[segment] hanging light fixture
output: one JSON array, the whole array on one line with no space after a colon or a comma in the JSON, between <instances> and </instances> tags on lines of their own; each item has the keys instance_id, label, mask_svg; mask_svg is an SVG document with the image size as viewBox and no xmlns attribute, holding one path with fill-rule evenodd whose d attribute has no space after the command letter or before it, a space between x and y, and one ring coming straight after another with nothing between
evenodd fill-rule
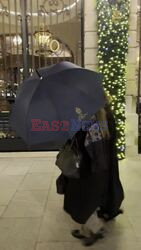
<instances>
[{"instance_id":1,"label":"hanging light fixture","mask_svg":"<svg viewBox=\"0 0 141 250\"><path fill-rule=\"evenodd\" d=\"M41 47L45 47L44 46L48 47L50 41L51 35L52 34L48 31L38 31L40 32L35 32L34 36L35 36L36 43Z\"/></svg>"},{"instance_id":2,"label":"hanging light fixture","mask_svg":"<svg viewBox=\"0 0 141 250\"><path fill-rule=\"evenodd\" d=\"M40 31L36 32L35 31L34 38L35 36L36 45L40 47L40 52L48 51L53 52L55 53L59 51L60 47L60 45L59 41L53 38L53 36L49 30L45 31L41 29Z\"/></svg>"}]
</instances>

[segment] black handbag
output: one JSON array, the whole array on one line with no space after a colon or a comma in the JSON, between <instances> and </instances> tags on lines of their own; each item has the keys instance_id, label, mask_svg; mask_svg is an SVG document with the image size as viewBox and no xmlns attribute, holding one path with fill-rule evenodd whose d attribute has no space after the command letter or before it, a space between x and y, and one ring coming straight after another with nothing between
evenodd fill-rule
<instances>
[{"instance_id":1,"label":"black handbag","mask_svg":"<svg viewBox=\"0 0 141 250\"><path fill-rule=\"evenodd\" d=\"M76 137L75 139L75 135L74 138L72 140L68 140L66 143L57 155L55 164L58 166L61 171L63 175L69 178L73 178L77 179L80 178L80 165L82 157L82 155L79 151L78 143Z\"/></svg>"},{"instance_id":2,"label":"black handbag","mask_svg":"<svg viewBox=\"0 0 141 250\"><path fill-rule=\"evenodd\" d=\"M56 183L56 189L58 194L64 194L66 189L67 183L67 178L62 174L57 178Z\"/></svg>"}]
</instances>

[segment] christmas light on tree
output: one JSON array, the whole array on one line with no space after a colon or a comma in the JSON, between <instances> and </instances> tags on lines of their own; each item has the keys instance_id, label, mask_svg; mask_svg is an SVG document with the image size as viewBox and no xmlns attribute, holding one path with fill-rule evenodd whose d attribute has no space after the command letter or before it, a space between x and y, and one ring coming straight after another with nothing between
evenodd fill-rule
<instances>
[{"instance_id":1,"label":"christmas light on tree","mask_svg":"<svg viewBox=\"0 0 141 250\"><path fill-rule=\"evenodd\" d=\"M126 57L128 50L128 40L129 20L130 0L97 0L97 7L98 29L98 38L99 36L98 45L99 71L103 74L103 84L104 88L108 94L112 96L111 107L115 116L117 133L117 140L116 145L119 159L123 159L125 156L125 103L126 81L126 69L127 61Z\"/></svg>"}]
</instances>

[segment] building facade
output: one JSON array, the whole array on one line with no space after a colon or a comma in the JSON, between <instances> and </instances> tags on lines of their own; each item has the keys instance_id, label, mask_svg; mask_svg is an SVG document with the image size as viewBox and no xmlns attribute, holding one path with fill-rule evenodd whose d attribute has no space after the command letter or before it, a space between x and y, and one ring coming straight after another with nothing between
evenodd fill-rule
<instances>
[{"instance_id":1,"label":"building facade","mask_svg":"<svg viewBox=\"0 0 141 250\"><path fill-rule=\"evenodd\" d=\"M9 121L10 112L16 96L17 91L23 80L34 72L37 68L50 66L61 61L70 61L79 65L84 66L84 46L83 42L84 38L84 30L83 26L84 14L84 2L80 0L60 0L56 1L42 0L1 0L0 3L0 151L15 150L27 150L27 148L23 141L12 131ZM54 149L52 148L45 148L43 147L39 149ZM34 150L35 148L30 149Z\"/></svg>"},{"instance_id":2,"label":"building facade","mask_svg":"<svg viewBox=\"0 0 141 250\"><path fill-rule=\"evenodd\" d=\"M57 1L39 0L16 0L4 1L0 0L0 5L0 89L0 152L3 148L5 152L7 145L7 139L11 140L16 137L13 132L9 131L8 118L13 98L19 85L23 80L24 76L24 72L31 74L35 68L46 66L64 60L68 60L78 64L84 66L88 69L98 71L98 59L97 54L98 48L97 25L96 0L61 0ZM137 29L137 20L138 0L131 0L130 13L129 48L127 68L126 106L126 152L128 155L137 154L138 132L138 116L136 113L136 108L138 65L138 53L139 49ZM19 143L16 147L20 149ZM26 146L24 145L21 150ZM11 144L13 149L13 144Z\"/></svg>"}]
</instances>

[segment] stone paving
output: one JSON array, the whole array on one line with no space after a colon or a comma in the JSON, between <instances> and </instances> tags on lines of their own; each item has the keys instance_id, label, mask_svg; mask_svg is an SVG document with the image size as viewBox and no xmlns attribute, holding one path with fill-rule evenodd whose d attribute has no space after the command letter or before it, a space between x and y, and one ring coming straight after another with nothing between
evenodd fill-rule
<instances>
[{"instance_id":1,"label":"stone paving","mask_svg":"<svg viewBox=\"0 0 141 250\"><path fill-rule=\"evenodd\" d=\"M0 158L0 250L78 250L85 249L79 240L75 239L71 236L70 231L78 227L62 209L63 201L63 196L57 195L55 183L56 178L59 174L59 171L55 165L55 157L51 156L45 157L18 157L14 157ZM123 207L125 211L124 215L119 216L115 221L106 224L107 233L105 238L101 240L88 249L109 250L140 250L141 248L141 192L141 157L126 159L120 163L120 174L124 186L126 198L123 204Z\"/></svg>"}]
</instances>

